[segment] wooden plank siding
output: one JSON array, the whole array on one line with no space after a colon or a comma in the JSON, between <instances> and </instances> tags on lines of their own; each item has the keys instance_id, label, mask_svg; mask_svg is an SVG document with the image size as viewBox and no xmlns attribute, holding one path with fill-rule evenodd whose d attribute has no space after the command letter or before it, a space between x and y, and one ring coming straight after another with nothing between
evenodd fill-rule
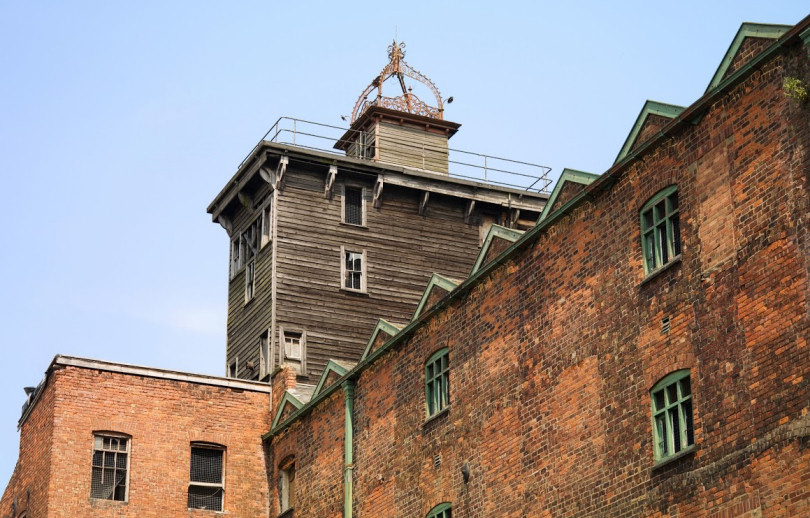
<instances>
[{"instance_id":1,"label":"wooden plank siding","mask_svg":"<svg viewBox=\"0 0 810 518\"><path fill-rule=\"evenodd\" d=\"M404 324L409 321L432 274L439 273L449 278L461 280L468 274L480 248L482 223L507 219L508 209L484 202L477 203L468 224L464 220L468 201L462 197L431 193L424 216L418 213L423 190L384 183L379 209L372 205L372 194L377 175L351 172L339 168L331 198L323 195L328 166L291 160L280 189L275 195L275 245L267 245L259 251L256 261L256 284L254 300L244 304L244 270L230 280L226 365L239 358L238 377L257 380L259 373L260 335L269 330L276 354L274 365L278 363L279 329L306 332L306 368L308 381L314 384L329 359L358 361L378 319L383 318L395 324ZM342 289L341 265L343 261L340 248L350 251L365 252L367 291L359 293ZM273 193L268 183L252 183L255 190L253 206L231 205L229 215L233 224L232 237L239 235L260 215L259 200ZM348 182L351 186L364 186L365 226L348 225L341 222L344 185ZM275 253L275 301L273 297L273 249ZM257 366L251 370L245 368L249 360ZM272 312L275 303L275 325Z\"/></svg>"},{"instance_id":2,"label":"wooden plank siding","mask_svg":"<svg viewBox=\"0 0 810 518\"><path fill-rule=\"evenodd\" d=\"M448 141L445 135L429 133L424 131L381 122L377 125L378 143L377 157L380 162L398 164L437 172L448 173Z\"/></svg>"}]
</instances>

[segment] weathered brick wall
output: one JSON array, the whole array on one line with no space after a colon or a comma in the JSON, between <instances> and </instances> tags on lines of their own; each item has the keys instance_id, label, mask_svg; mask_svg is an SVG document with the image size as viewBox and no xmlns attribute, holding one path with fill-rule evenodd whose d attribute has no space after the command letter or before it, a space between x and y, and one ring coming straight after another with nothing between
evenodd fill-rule
<instances>
[{"instance_id":1,"label":"weathered brick wall","mask_svg":"<svg viewBox=\"0 0 810 518\"><path fill-rule=\"evenodd\" d=\"M785 55L774 57L710 106L697 125L685 125L630 164L605 191L596 193L542 232L531 246L516 254L463 296L428 319L412 338L381 357L359 377L356 395L354 500L356 516L423 516L438 502L452 501L454 516L478 517L559 516L810 516L810 426L808 312L810 246L808 242L810 108L786 99L781 87L785 74L809 79L807 49L796 45ZM672 462L654 466L649 389L667 373L690 368L694 397L695 451ZM645 279L640 243L639 209L651 196L673 183L679 187L683 257L651 278ZM299 443L296 454L335 468L299 472L299 487L342 488L337 458L342 455L342 402L337 395L291 428ZM441 346L450 348L451 404L449 411L425 422L424 361ZM295 516L331 516L323 507L311 507ZM464 484L460 468L468 463L471 480ZM662 331L662 319L670 317L670 331Z\"/></svg>"},{"instance_id":2,"label":"weathered brick wall","mask_svg":"<svg viewBox=\"0 0 810 518\"><path fill-rule=\"evenodd\" d=\"M233 517L258 517L267 514L268 494L264 449L259 430L269 428L269 394L245 390L167 380L73 367L56 368L51 375L43 397L35 409L36 416L52 413L52 423L29 418L22 428L21 446L36 445L51 456L37 463L21 453L19 475L21 480L42 478L48 485L46 497L39 489L32 493L32 507L27 518L124 517L150 518L212 516L211 511L189 511L187 505L191 441L202 441L225 446L225 510ZM90 499L91 469L94 431L111 431L131 435L128 502ZM8 513L8 507L4 499L0 513Z\"/></svg>"},{"instance_id":3,"label":"weathered brick wall","mask_svg":"<svg viewBox=\"0 0 810 518\"><path fill-rule=\"evenodd\" d=\"M14 518L24 511L28 517L32 518L46 515L48 490L50 477L51 446L53 431L53 414L54 398L53 391L44 391L20 428L20 444L17 464L0 502L0 516Z\"/></svg>"}]
</instances>

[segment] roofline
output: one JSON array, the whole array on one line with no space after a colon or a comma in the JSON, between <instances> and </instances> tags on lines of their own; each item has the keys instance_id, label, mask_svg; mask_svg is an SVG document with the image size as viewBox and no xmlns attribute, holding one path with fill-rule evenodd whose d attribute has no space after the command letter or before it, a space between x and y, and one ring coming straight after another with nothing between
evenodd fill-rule
<instances>
[{"instance_id":1,"label":"roofline","mask_svg":"<svg viewBox=\"0 0 810 518\"><path fill-rule=\"evenodd\" d=\"M272 386L268 383L200 374L149 367L92 359L60 355L56 355L48 368L47 374L58 366L67 366L112 372L122 374L154 378L235 389L266 393L272 393Z\"/></svg>"},{"instance_id":2,"label":"roofline","mask_svg":"<svg viewBox=\"0 0 810 518\"><path fill-rule=\"evenodd\" d=\"M773 44L717 87L700 98L687 108L669 124L621 161L615 164L577 195L530 230L493 260L485 265L413 322L355 366L350 371L309 401L301 408L262 436L262 440L267 440L288 428L299 418L309 413L313 407L326 398L347 379L356 378L378 358L401 342L405 341L418 329L451 302L468 292L491 272L518 252L536 241L541 233L558 221L564 215L584 201L608 189L616 182L623 171L645 151L665 137L666 133L679 126L687 123L703 109L710 105L719 95L748 76L758 64L766 60L794 38L807 38L810 42L810 15L799 22L789 31Z\"/></svg>"},{"instance_id":3,"label":"roofline","mask_svg":"<svg viewBox=\"0 0 810 518\"><path fill-rule=\"evenodd\" d=\"M295 158L311 159L326 165L334 164L355 172L368 174L393 173L407 177L416 177L439 185L446 184L460 186L501 194L513 195L543 202L548 199L548 194L514 188L449 176L445 173L435 172L380 162L373 162L363 159L350 157L329 152L309 149L262 140L255 148L239 169L209 205L207 211L215 222L220 213L236 196L238 191L258 169L257 161L263 153L270 151ZM530 209L530 207L522 207L531 210L542 210L542 208Z\"/></svg>"}]
</instances>

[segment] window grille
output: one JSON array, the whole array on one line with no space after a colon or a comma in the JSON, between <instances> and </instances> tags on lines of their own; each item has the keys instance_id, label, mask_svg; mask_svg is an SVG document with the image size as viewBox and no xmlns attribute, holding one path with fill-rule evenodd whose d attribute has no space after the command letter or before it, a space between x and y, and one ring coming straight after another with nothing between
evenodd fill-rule
<instances>
[{"instance_id":1,"label":"window grille","mask_svg":"<svg viewBox=\"0 0 810 518\"><path fill-rule=\"evenodd\" d=\"M363 192L363 188L345 187L344 192L344 222L346 223L358 225L363 225L363 202L362 198Z\"/></svg>"},{"instance_id":2,"label":"window grille","mask_svg":"<svg viewBox=\"0 0 810 518\"><path fill-rule=\"evenodd\" d=\"M188 507L192 509L202 509L218 511L223 511L224 487L224 477L223 464L224 450L220 448L204 446L191 446L190 481L188 491Z\"/></svg>"},{"instance_id":3,"label":"window grille","mask_svg":"<svg viewBox=\"0 0 810 518\"><path fill-rule=\"evenodd\" d=\"M115 436L95 435L92 465L91 492L91 498L122 501L126 501L127 495L128 453L129 442L128 438Z\"/></svg>"}]
</instances>

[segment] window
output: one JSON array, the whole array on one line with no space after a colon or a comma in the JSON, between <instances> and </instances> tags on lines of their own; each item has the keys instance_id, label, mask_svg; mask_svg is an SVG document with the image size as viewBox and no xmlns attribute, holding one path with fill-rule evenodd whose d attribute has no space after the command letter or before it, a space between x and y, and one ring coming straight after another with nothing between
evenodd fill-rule
<instances>
[{"instance_id":1,"label":"window","mask_svg":"<svg viewBox=\"0 0 810 518\"><path fill-rule=\"evenodd\" d=\"M246 303L253 299L255 291L255 260L251 260L246 266L245 281L245 303Z\"/></svg>"},{"instance_id":2,"label":"window","mask_svg":"<svg viewBox=\"0 0 810 518\"><path fill-rule=\"evenodd\" d=\"M295 507L295 467L294 463L288 463L287 466L279 471L279 494L280 512L284 512Z\"/></svg>"},{"instance_id":3,"label":"window","mask_svg":"<svg viewBox=\"0 0 810 518\"><path fill-rule=\"evenodd\" d=\"M428 417L432 416L449 406L449 349L443 348L432 355L426 363L425 369L426 391L426 404Z\"/></svg>"},{"instance_id":4,"label":"window","mask_svg":"<svg viewBox=\"0 0 810 518\"><path fill-rule=\"evenodd\" d=\"M366 258L365 251L357 251L347 250L341 247L343 257L342 268L342 288L348 290L362 292L366 292L367 287L366 276Z\"/></svg>"},{"instance_id":5,"label":"window","mask_svg":"<svg viewBox=\"0 0 810 518\"><path fill-rule=\"evenodd\" d=\"M435 507L428 513L426 518L452 518L451 504L446 502L438 505Z\"/></svg>"},{"instance_id":6,"label":"window","mask_svg":"<svg viewBox=\"0 0 810 518\"><path fill-rule=\"evenodd\" d=\"M188 488L188 509L201 509L219 511L223 511L224 487L224 472L223 468L224 448L220 446L200 443L193 443L191 447L190 472L190 482Z\"/></svg>"},{"instance_id":7,"label":"window","mask_svg":"<svg viewBox=\"0 0 810 518\"><path fill-rule=\"evenodd\" d=\"M91 498L121 501L127 501L129 437L117 435L95 434L94 439L92 466L91 491Z\"/></svg>"},{"instance_id":8,"label":"window","mask_svg":"<svg viewBox=\"0 0 810 518\"><path fill-rule=\"evenodd\" d=\"M248 284L248 276L246 273L246 285L245 289L246 297L246 301L250 300L247 296L249 291L252 297L254 280L253 275L255 268L255 258L259 249L260 241L264 239L262 233L264 230L263 216L260 216L243 232L238 237L233 239L231 243L231 278L235 277L243 267L247 266L250 274L250 281Z\"/></svg>"},{"instance_id":9,"label":"window","mask_svg":"<svg viewBox=\"0 0 810 518\"><path fill-rule=\"evenodd\" d=\"M692 398L689 370L680 370L667 376L657 383L651 391L655 455L656 461L663 460L694 445L693 415Z\"/></svg>"},{"instance_id":10,"label":"window","mask_svg":"<svg viewBox=\"0 0 810 518\"><path fill-rule=\"evenodd\" d=\"M348 224L357 225L365 225L365 218L364 191L363 187L344 186L344 193L342 202L343 206L343 222Z\"/></svg>"},{"instance_id":11,"label":"window","mask_svg":"<svg viewBox=\"0 0 810 518\"><path fill-rule=\"evenodd\" d=\"M282 326L280 329L281 354L280 363L290 366L300 375L306 375L306 333L302 331L285 330Z\"/></svg>"},{"instance_id":12,"label":"window","mask_svg":"<svg viewBox=\"0 0 810 518\"><path fill-rule=\"evenodd\" d=\"M261 224L260 247L262 248L272 240L272 196L267 201L262 210L261 217Z\"/></svg>"},{"instance_id":13,"label":"window","mask_svg":"<svg viewBox=\"0 0 810 518\"><path fill-rule=\"evenodd\" d=\"M676 186L670 186L660 192L644 205L641 211L641 228L645 273L651 273L667 264L681 254L678 195Z\"/></svg>"},{"instance_id":14,"label":"window","mask_svg":"<svg viewBox=\"0 0 810 518\"><path fill-rule=\"evenodd\" d=\"M227 377L234 378L236 378L238 373L238 355L228 366L227 373Z\"/></svg>"},{"instance_id":15,"label":"window","mask_svg":"<svg viewBox=\"0 0 810 518\"><path fill-rule=\"evenodd\" d=\"M273 369L273 355L271 349L271 340L269 331L265 331L260 335L259 344L260 357L259 376L259 380L263 380Z\"/></svg>"}]
</instances>

